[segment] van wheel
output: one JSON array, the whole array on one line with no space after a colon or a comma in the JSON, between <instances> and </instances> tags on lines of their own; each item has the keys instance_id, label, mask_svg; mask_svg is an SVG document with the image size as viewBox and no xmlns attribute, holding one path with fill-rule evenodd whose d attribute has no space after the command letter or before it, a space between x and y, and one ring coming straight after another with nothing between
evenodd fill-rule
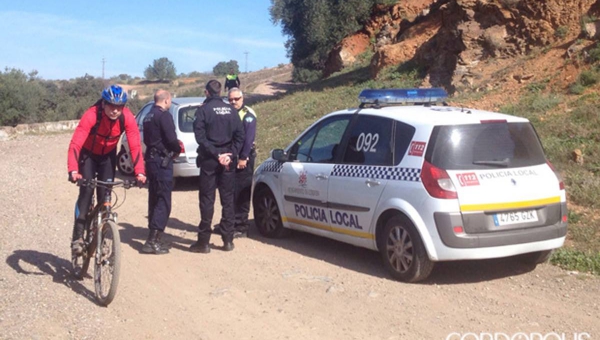
<instances>
[{"instance_id":1,"label":"van wheel","mask_svg":"<svg viewBox=\"0 0 600 340\"><path fill-rule=\"evenodd\" d=\"M130 155L126 150L122 148L118 154L117 157L117 167L120 173L126 176L130 176L134 174L134 170Z\"/></svg>"},{"instance_id":2,"label":"van wheel","mask_svg":"<svg viewBox=\"0 0 600 340\"><path fill-rule=\"evenodd\" d=\"M281 215L275 198L270 190L263 188L254 193L253 201L255 224L260 234L266 237L273 238L279 238L288 234L290 231L283 227L281 219Z\"/></svg>"},{"instance_id":3,"label":"van wheel","mask_svg":"<svg viewBox=\"0 0 600 340\"><path fill-rule=\"evenodd\" d=\"M550 258L553 252L553 250L548 250L544 251L540 251L531 253L529 253L519 255L519 259L522 263L533 266L547 262Z\"/></svg>"},{"instance_id":4,"label":"van wheel","mask_svg":"<svg viewBox=\"0 0 600 340\"><path fill-rule=\"evenodd\" d=\"M379 249L385 266L394 279L405 282L415 282L420 281L428 277L433 269L434 263L429 259L426 251L419 234L413 224L405 216L393 216L386 224L383 231Z\"/></svg>"}]
</instances>

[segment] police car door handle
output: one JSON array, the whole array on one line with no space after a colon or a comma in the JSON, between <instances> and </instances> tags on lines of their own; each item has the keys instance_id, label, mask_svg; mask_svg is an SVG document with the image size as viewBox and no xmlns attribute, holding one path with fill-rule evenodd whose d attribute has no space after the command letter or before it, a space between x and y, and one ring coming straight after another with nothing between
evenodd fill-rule
<instances>
[{"instance_id":1,"label":"police car door handle","mask_svg":"<svg viewBox=\"0 0 600 340\"><path fill-rule=\"evenodd\" d=\"M381 182L375 179L367 179L366 182L367 186L371 187L373 186L377 186L381 184Z\"/></svg>"},{"instance_id":2,"label":"police car door handle","mask_svg":"<svg viewBox=\"0 0 600 340\"><path fill-rule=\"evenodd\" d=\"M324 180L328 179L328 176L323 174L318 174L315 176L317 180Z\"/></svg>"}]
</instances>

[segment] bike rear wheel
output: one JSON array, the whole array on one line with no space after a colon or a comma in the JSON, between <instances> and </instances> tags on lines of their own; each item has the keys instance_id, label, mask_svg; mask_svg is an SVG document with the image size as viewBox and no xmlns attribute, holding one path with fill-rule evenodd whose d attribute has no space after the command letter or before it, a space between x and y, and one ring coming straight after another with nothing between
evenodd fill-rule
<instances>
[{"instance_id":1,"label":"bike rear wheel","mask_svg":"<svg viewBox=\"0 0 600 340\"><path fill-rule=\"evenodd\" d=\"M117 288L119 280L121 258L120 237L117 225L112 221L109 220L103 223L98 233L99 245L96 251L96 257L94 273L94 277L96 296L97 301L101 305L106 306L112 302L117 292Z\"/></svg>"}]
</instances>

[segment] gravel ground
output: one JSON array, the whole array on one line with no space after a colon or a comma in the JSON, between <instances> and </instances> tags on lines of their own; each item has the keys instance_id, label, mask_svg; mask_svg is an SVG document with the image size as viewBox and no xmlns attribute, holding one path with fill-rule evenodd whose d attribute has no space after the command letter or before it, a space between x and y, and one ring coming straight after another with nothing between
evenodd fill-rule
<instances>
[{"instance_id":1,"label":"gravel ground","mask_svg":"<svg viewBox=\"0 0 600 340\"><path fill-rule=\"evenodd\" d=\"M420 284L403 284L389 279L374 252L299 232L283 240L264 239L255 232L247 239L236 240L236 249L230 253L220 251L221 239L213 236L214 250L208 255L190 253L186 249L195 239L195 227L199 220L197 187L194 179L183 181L173 195L174 207L167 231L167 240L174 244L170 254L165 256L143 255L139 251L147 233L147 193L145 189L132 188L118 211L123 259L119 290L113 303L105 309L94 302L92 278L77 282L70 277L69 245L77 188L66 180L66 154L70 134L28 135L0 143L0 196L6 204L0 212L0 257L5 260L0 266L0 339L161 339L170 338L227 339L444 339L451 333L555 333L571 339L586 332L592 340L600 337L600 280L596 277L567 271L548 265L526 268L513 259L459 262L438 264L431 278Z\"/></svg>"}]
</instances>

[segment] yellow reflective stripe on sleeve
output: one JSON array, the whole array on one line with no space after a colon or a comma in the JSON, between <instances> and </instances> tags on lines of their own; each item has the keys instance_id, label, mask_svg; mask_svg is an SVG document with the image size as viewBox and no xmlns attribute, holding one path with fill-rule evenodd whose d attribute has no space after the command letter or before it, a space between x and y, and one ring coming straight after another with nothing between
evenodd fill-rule
<instances>
[{"instance_id":1,"label":"yellow reflective stripe on sleeve","mask_svg":"<svg viewBox=\"0 0 600 340\"><path fill-rule=\"evenodd\" d=\"M475 204L466 204L460 206L460 210L464 212L467 211L477 211L500 210L518 209L532 207L541 206L554 203L561 203L560 196L555 196L557 197L552 197L543 199L524 201L504 203Z\"/></svg>"}]
</instances>

